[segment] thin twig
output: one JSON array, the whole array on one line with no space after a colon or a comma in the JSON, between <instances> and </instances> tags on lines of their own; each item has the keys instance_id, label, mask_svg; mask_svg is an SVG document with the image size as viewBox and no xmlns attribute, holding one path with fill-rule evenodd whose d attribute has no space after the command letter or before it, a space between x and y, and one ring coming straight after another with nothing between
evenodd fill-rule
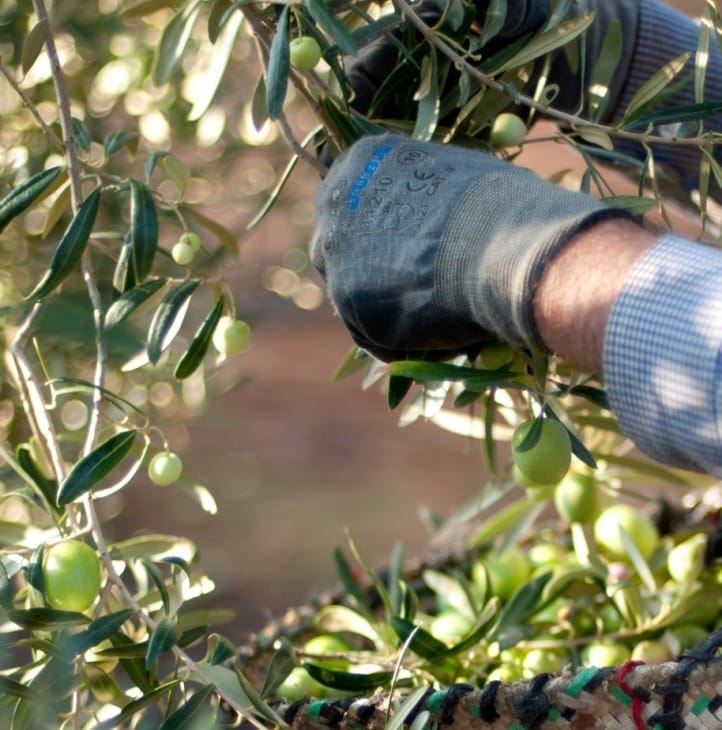
<instances>
[{"instance_id":1,"label":"thin twig","mask_svg":"<svg viewBox=\"0 0 722 730\"><path fill-rule=\"evenodd\" d=\"M712 141L709 136L684 138L676 137L666 137L643 133L636 133L595 122L558 110L498 81L494 77L482 72L456 51L421 19L406 0L394 0L395 5L400 9L402 13L430 44L434 46L455 64L457 68L465 70L482 85L513 97L514 101L557 121L575 128L583 127L599 130L610 135L644 144L669 144L698 147L702 144Z\"/></svg>"}]
</instances>

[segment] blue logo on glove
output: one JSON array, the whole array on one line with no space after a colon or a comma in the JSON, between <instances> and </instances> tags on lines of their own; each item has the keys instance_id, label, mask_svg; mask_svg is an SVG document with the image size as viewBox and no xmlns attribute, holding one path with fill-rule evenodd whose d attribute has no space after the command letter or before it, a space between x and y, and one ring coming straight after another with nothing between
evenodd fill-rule
<instances>
[{"instance_id":1,"label":"blue logo on glove","mask_svg":"<svg viewBox=\"0 0 722 730\"><path fill-rule=\"evenodd\" d=\"M393 145L389 145L375 148L370 159L368 160L361 173L355 180L347 197L347 205L348 211L354 213L359 209L361 202L361 198L360 193L367 188L372 178L376 175L381 163L387 156L391 152Z\"/></svg>"}]
</instances>

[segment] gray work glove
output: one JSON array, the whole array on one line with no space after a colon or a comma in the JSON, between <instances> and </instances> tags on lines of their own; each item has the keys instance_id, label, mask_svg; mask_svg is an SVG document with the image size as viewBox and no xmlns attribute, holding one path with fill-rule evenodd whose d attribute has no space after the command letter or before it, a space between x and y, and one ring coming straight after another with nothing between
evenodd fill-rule
<instances>
[{"instance_id":1,"label":"gray work glove","mask_svg":"<svg viewBox=\"0 0 722 730\"><path fill-rule=\"evenodd\" d=\"M585 195L571 192L541 180L536 174L479 151L423 142L391 134L364 137L337 158L317 193L317 226L311 248L312 261L327 282L329 295L356 343L381 360L416 359L443 359L457 353L469 351L490 339L542 346L534 326L532 306L535 287L546 263L572 234L605 217L624 215Z\"/></svg>"},{"instance_id":2,"label":"gray work glove","mask_svg":"<svg viewBox=\"0 0 722 730\"><path fill-rule=\"evenodd\" d=\"M576 43L582 42L583 58L577 69L573 69L563 48L555 51L547 83L558 87L558 93L552 104L558 110L575 113L579 111L581 95L587 94L595 61L599 58L605 35L615 21L620 24L622 45L620 59L607 96L603 121L607 121L615 117L616 107L634 51L639 19L639 0L577 0L569 7L568 18L578 17L589 10L595 12L595 20ZM355 93L353 107L364 115L371 109L376 93L394 70L408 64L395 45L385 38L380 38L361 50L347 65L346 75ZM482 63L514 40L530 33L543 30L552 13L550 0L507 0L507 9L505 21L498 35L480 51ZM397 95L385 98L375 111L382 117L398 118L409 105L411 98L404 98L402 89ZM437 21L444 6L444 0L425 0L419 13L427 24L432 25ZM475 0L474 5L476 22L483 27L490 4L489 0ZM411 95L416 91L416 83L409 83L408 90ZM527 87L527 91L533 88L537 77L536 73ZM464 28L456 30L448 29L447 33L462 32ZM541 67L542 57L537 62L537 70Z\"/></svg>"}]
</instances>

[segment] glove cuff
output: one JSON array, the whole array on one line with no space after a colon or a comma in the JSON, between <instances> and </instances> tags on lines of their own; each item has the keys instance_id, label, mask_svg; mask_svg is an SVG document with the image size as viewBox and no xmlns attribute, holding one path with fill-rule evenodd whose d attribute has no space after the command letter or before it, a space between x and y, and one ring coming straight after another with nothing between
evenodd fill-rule
<instances>
[{"instance_id":1,"label":"glove cuff","mask_svg":"<svg viewBox=\"0 0 722 730\"><path fill-rule=\"evenodd\" d=\"M488 331L493 332L503 340L518 344L531 344L543 348L533 317L533 295L544 268L559 249L575 234L601 220L613 217L629 217L626 213L608 207L586 195L566 190L546 183L530 170L507 169L494 172L471 184L454 208L442 237L437 262L437 295L446 298L445 304L460 317L470 317Z\"/></svg>"}]
</instances>

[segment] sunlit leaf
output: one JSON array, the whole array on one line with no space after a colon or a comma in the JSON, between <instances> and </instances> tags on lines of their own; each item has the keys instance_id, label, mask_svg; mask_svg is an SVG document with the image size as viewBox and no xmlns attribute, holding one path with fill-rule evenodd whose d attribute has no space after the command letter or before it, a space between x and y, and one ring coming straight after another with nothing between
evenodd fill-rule
<instances>
[{"instance_id":1,"label":"sunlit leaf","mask_svg":"<svg viewBox=\"0 0 722 730\"><path fill-rule=\"evenodd\" d=\"M315 22L329 34L342 52L348 55L355 55L359 50L353 36L336 14L324 0L304 0L304 5Z\"/></svg>"},{"instance_id":2,"label":"sunlit leaf","mask_svg":"<svg viewBox=\"0 0 722 730\"><path fill-rule=\"evenodd\" d=\"M153 364L157 363L162 353L171 343L174 332L184 316L187 302L200 283L199 279L189 279L174 287L164 296L155 313L149 328L147 344L147 352L149 361Z\"/></svg>"},{"instance_id":3,"label":"sunlit leaf","mask_svg":"<svg viewBox=\"0 0 722 730\"><path fill-rule=\"evenodd\" d=\"M512 57L495 70L498 73L521 66L539 57L547 54L566 44L583 33L591 24L594 20L595 14L591 12L586 12L577 17L569 19L553 28L542 32L535 36L527 43Z\"/></svg>"},{"instance_id":4,"label":"sunlit leaf","mask_svg":"<svg viewBox=\"0 0 722 730\"><path fill-rule=\"evenodd\" d=\"M150 279L142 284L127 291L121 296L109 307L104 320L105 327L109 329L121 323L149 299L165 284L165 280L161 279Z\"/></svg>"},{"instance_id":5,"label":"sunlit leaf","mask_svg":"<svg viewBox=\"0 0 722 730\"><path fill-rule=\"evenodd\" d=\"M626 124L637 110L644 107L658 96L680 73L684 69L691 54L689 53L684 53L666 64L656 72L637 90L624 112L622 123Z\"/></svg>"},{"instance_id":6,"label":"sunlit leaf","mask_svg":"<svg viewBox=\"0 0 722 730\"><path fill-rule=\"evenodd\" d=\"M13 593L12 586L10 582L10 578L4 564L0 560L0 607L6 610L12 610L13 606Z\"/></svg>"},{"instance_id":7,"label":"sunlit leaf","mask_svg":"<svg viewBox=\"0 0 722 730\"><path fill-rule=\"evenodd\" d=\"M177 0L129 0L123 4L120 13L122 17L127 18L142 17L166 8L171 8L177 6Z\"/></svg>"},{"instance_id":8,"label":"sunlit leaf","mask_svg":"<svg viewBox=\"0 0 722 730\"><path fill-rule=\"evenodd\" d=\"M696 104L675 106L671 109L666 109L636 117L624 125L624 129L631 130L637 128L644 128L650 125L658 126L674 124L682 124L689 122L701 121L709 117L714 116L722 112L722 101L712 101Z\"/></svg>"},{"instance_id":9,"label":"sunlit leaf","mask_svg":"<svg viewBox=\"0 0 722 730\"><path fill-rule=\"evenodd\" d=\"M388 686L393 676L393 672L389 670L382 670L375 672L355 674L351 671L347 672L328 668L306 661L302 665L311 677L321 684L335 689L361 693L370 691L381 687Z\"/></svg>"},{"instance_id":10,"label":"sunlit leaf","mask_svg":"<svg viewBox=\"0 0 722 730\"><path fill-rule=\"evenodd\" d=\"M82 654L89 649L96 646L118 632L124 623L132 617L134 611L129 608L96 618L84 631L73 635L66 641L62 642L61 649L66 656L76 656Z\"/></svg>"},{"instance_id":11,"label":"sunlit leaf","mask_svg":"<svg viewBox=\"0 0 722 730\"><path fill-rule=\"evenodd\" d=\"M415 98L418 102L417 115L412 137L422 141L428 141L432 138L438 122L440 109L440 102L438 80L438 68L435 50L431 49L428 55L423 59L421 71L421 79L420 86L416 93Z\"/></svg>"},{"instance_id":12,"label":"sunlit leaf","mask_svg":"<svg viewBox=\"0 0 722 730\"><path fill-rule=\"evenodd\" d=\"M48 22L45 17L34 25L29 32L23 44L21 58L21 65L23 74L27 74L34 64L43 49L46 40L48 35Z\"/></svg>"},{"instance_id":13,"label":"sunlit leaf","mask_svg":"<svg viewBox=\"0 0 722 730\"><path fill-rule=\"evenodd\" d=\"M180 208L184 214L196 221L199 225L207 229L217 237L228 253L234 256L238 256L238 245L237 240L233 233L219 223L198 212L194 207L181 204Z\"/></svg>"},{"instance_id":14,"label":"sunlit leaf","mask_svg":"<svg viewBox=\"0 0 722 730\"><path fill-rule=\"evenodd\" d=\"M274 694L276 690L283 682L295 666L295 655L293 646L289 640L285 637L281 637L279 644L268 665L265 672L263 684L259 694L262 699Z\"/></svg>"},{"instance_id":15,"label":"sunlit leaf","mask_svg":"<svg viewBox=\"0 0 722 730\"><path fill-rule=\"evenodd\" d=\"M609 196L602 199L605 204L611 207L627 211L633 215L640 216L657 207L657 201L653 198L629 195L620 195L616 196Z\"/></svg>"},{"instance_id":16,"label":"sunlit leaf","mask_svg":"<svg viewBox=\"0 0 722 730\"><path fill-rule=\"evenodd\" d=\"M71 202L71 193L69 181L59 192L50 207L48 211L41 236L45 238L51 233L53 229L63 216L70 208Z\"/></svg>"},{"instance_id":17,"label":"sunlit leaf","mask_svg":"<svg viewBox=\"0 0 722 730\"><path fill-rule=\"evenodd\" d=\"M174 373L174 377L180 380L189 377L201 364L212 342L213 334L222 314L225 304L225 298L221 295L195 334L188 348L179 360Z\"/></svg>"},{"instance_id":18,"label":"sunlit leaf","mask_svg":"<svg viewBox=\"0 0 722 730\"><path fill-rule=\"evenodd\" d=\"M91 489L115 469L129 452L133 445L138 431L131 429L114 434L76 462L60 486L58 493L57 502L60 506L68 504Z\"/></svg>"},{"instance_id":19,"label":"sunlit leaf","mask_svg":"<svg viewBox=\"0 0 722 730\"><path fill-rule=\"evenodd\" d=\"M43 171L32 176L16 187L0 200L0 232L5 228L9 221L24 211L48 189L58 177L63 168L56 166Z\"/></svg>"},{"instance_id":20,"label":"sunlit leaf","mask_svg":"<svg viewBox=\"0 0 722 730\"><path fill-rule=\"evenodd\" d=\"M94 726L94 730L111 730L115 728L127 727L127 721L134 717L138 713L147 707L153 704L176 688L182 680L174 679L162 685L145 689L143 696L126 704L118 715L106 721L101 722Z\"/></svg>"},{"instance_id":21,"label":"sunlit leaf","mask_svg":"<svg viewBox=\"0 0 722 730\"><path fill-rule=\"evenodd\" d=\"M154 534L149 534L129 538L113 543L110 547L111 557L115 560L126 560L145 557L152 559L161 559L169 556L180 557L189 562L195 557L197 550L194 544L186 538L172 535Z\"/></svg>"},{"instance_id":22,"label":"sunlit leaf","mask_svg":"<svg viewBox=\"0 0 722 730\"><path fill-rule=\"evenodd\" d=\"M160 596L165 614L168 615L170 612L169 605L170 607L168 591L166 586L164 577L158 568L147 558L141 558L140 561L144 568L152 584L154 585Z\"/></svg>"},{"instance_id":23,"label":"sunlit leaf","mask_svg":"<svg viewBox=\"0 0 722 730\"><path fill-rule=\"evenodd\" d=\"M407 725L406 721L410 714L418 708L419 703L428 691L428 687L422 686L416 688L405 697L400 705L395 711L390 719L385 725L385 730L401 730ZM418 714L423 715L423 713Z\"/></svg>"},{"instance_id":24,"label":"sunlit leaf","mask_svg":"<svg viewBox=\"0 0 722 730\"><path fill-rule=\"evenodd\" d=\"M190 0L171 20L165 27L157 48L151 72L153 83L160 85L167 83L170 79L174 71L179 65L192 31L193 26L200 10L200 0Z\"/></svg>"},{"instance_id":25,"label":"sunlit leaf","mask_svg":"<svg viewBox=\"0 0 722 730\"><path fill-rule=\"evenodd\" d=\"M277 24L270 50L267 73L266 86L266 110L270 119L277 119L281 112L286 94L290 69L290 51L288 31L289 6L285 5Z\"/></svg>"},{"instance_id":26,"label":"sunlit leaf","mask_svg":"<svg viewBox=\"0 0 722 730\"><path fill-rule=\"evenodd\" d=\"M198 84L201 91L194 95L192 108L188 114L188 121L199 120L208 109L215 96L226 71L243 19L243 14L236 12L229 16L219 36L215 39L212 54L207 60L207 68L202 78L202 84Z\"/></svg>"},{"instance_id":27,"label":"sunlit leaf","mask_svg":"<svg viewBox=\"0 0 722 730\"><path fill-rule=\"evenodd\" d=\"M43 278L27 297L28 300L35 301L43 298L59 285L69 274L80 260L84 252L97 215L100 199L100 187L91 192L80 207L64 234L56 249L48 269Z\"/></svg>"}]
</instances>

